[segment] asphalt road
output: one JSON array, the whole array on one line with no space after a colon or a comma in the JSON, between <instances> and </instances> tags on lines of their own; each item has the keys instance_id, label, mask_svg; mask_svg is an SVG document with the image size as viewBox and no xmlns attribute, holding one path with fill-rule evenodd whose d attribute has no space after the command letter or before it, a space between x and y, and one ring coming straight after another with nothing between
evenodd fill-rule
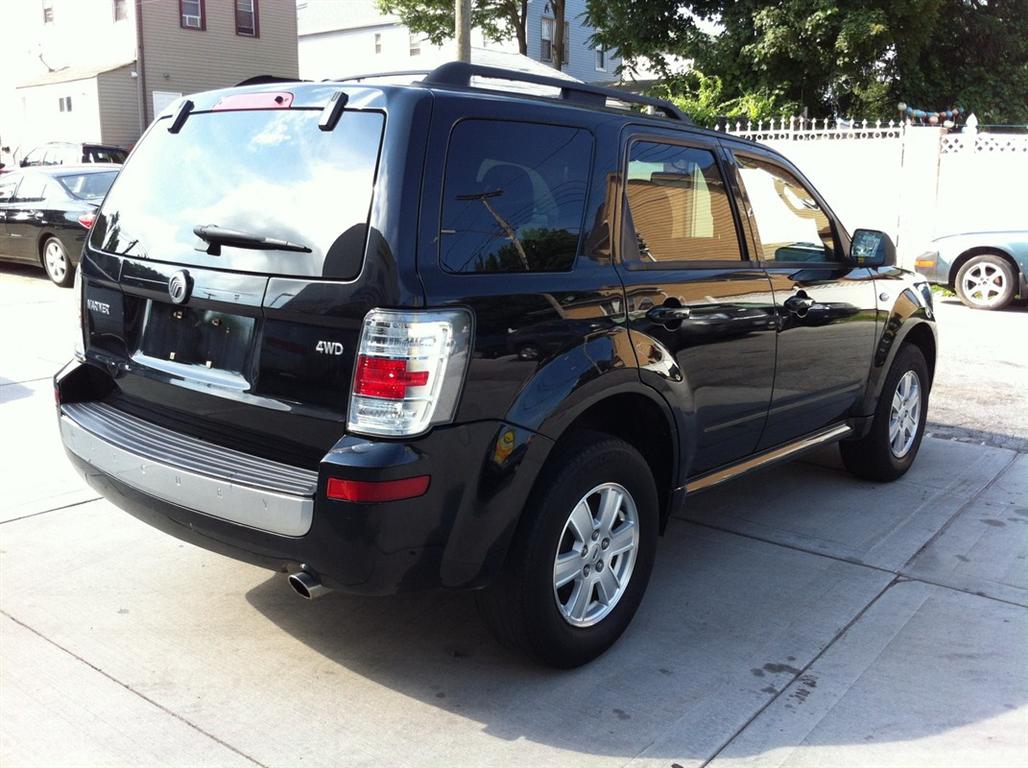
<instances>
[{"instance_id":1,"label":"asphalt road","mask_svg":"<svg viewBox=\"0 0 1028 768\"><path fill-rule=\"evenodd\" d=\"M69 468L58 443L49 376L69 356L73 327L71 296L30 271L0 266L0 604L0 765L493 766L895 765L1020 766L1028 764L1028 416L1024 310L990 314L941 305L942 357L929 415L934 433L908 476L888 486L856 481L840 470L834 451L742 479L731 486L696 496L661 541L654 578L636 620L613 651L585 668L561 674L537 668L497 646L483 629L467 594L426 594L374 599L333 594L310 604L295 597L281 576L185 545L136 521L90 491Z\"/></svg>"}]
</instances>

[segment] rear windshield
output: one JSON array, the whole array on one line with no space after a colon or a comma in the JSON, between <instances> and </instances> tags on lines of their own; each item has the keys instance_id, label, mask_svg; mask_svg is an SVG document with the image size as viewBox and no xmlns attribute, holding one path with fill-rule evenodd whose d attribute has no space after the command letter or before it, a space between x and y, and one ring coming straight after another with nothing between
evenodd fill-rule
<instances>
[{"instance_id":1,"label":"rear windshield","mask_svg":"<svg viewBox=\"0 0 1028 768\"><path fill-rule=\"evenodd\" d=\"M117 171L104 172L62 175L57 177L60 182L69 193L76 198L95 201L103 198L111 186L117 175Z\"/></svg>"},{"instance_id":2,"label":"rear windshield","mask_svg":"<svg viewBox=\"0 0 1028 768\"><path fill-rule=\"evenodd\" d=\"M120 173L102 207L90 235L90 246L107 252L169 262L267 274L313 277L352 278L360 271L385 115L376 112L346 111L333 131L318 130L319 110L290 109L213 112L190 115L178 134L169 133L170 118L161 119L147 134ZM224 244L219 255L207 254L208 244L193 234L194 226L213 226L310 247L311 253L246 248Z\"/></svg>"}]
</instances>

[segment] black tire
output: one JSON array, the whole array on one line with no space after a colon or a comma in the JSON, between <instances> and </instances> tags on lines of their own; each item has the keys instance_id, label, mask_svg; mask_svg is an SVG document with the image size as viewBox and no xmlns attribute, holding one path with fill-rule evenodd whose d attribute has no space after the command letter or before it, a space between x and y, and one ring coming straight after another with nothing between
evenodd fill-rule
<instances>
[{"instance_id":1,"label":"black tire","mask_svg":"<svg viewBox=\"0 0 1028 768\"><path fill-rule=\"evenodd\" d=\"M928 366L920 349L911 344L904 344L898 351L884 383L870 431L861 439L842 442L840 446L843 463L850 472L860 478L882 482L893 481L905 474L913 463L919 450L925 428L931 382ZM912 372L917 378L919 389L919 408L912 443L906 452L898 456L890 439L890 423L892 416L894 399L901 381L908 372ZM898 442L904 442L901 434Z\"/></svg>"},{"instance_id":2,"label":"black tire","mask_svg":"<svg viewBox=\"0 0 1028 768\"><path fill-rule=\"evenodd\" d=\"M1002 257L992 254L982 254L972 258L962 265L957 274L954 284L955 291L962 303L973 309L994 310L1003 309L1011 303L1017 291L1017 275L1011 264ZM989 279L979 289L975 289L974 284L979 277Z\"/></svg>"},{"instance_id":3,"label":"black tire","mask_svg":"<svg viewBox=\"0 0 1028 768\"><path fill-rule=\"evenodd\" d=\"M656 550L659 521L658 497L652 473L640 453L627 442L603 433L581 430L561 441L548 461L531 496L503 571L495 583L475 595L481 614L497 639L545 664L560 668L574 668L599 656L617 640L629 624L640 603L650 577ZM572 511L588 492L606 483L615 483L627 490L638 514L638 533L634 566L619 598L610 602L609 613L590 626L573 626L558 607L554 573L555 559L569 532L565 529ZM599 589L591 605L602 611Z\"/></svg>"},{"instance_id":4,"label":"black tire","mask_svg":"<svg viewBox=\"0 0 1028 768\"><path fill-rule=\"evenodd\" d=\"M59 287L68 287L73 284L75 268L64 247L60 240L55 237L50 237L42 244L41 255L42 264L49 278Z\"/></svg>"}]
</instances>

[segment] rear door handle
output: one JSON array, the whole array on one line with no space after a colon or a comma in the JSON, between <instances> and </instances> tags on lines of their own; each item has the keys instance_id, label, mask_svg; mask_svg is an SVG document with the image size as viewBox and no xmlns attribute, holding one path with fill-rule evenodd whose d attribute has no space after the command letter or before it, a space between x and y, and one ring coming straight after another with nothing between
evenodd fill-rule
<instances>
[{"instance_id":1,"label":"rear door handle","mask_svg":"<svg viewBox=\"0 0 1028 768\"><path fill-rule=\"evenodd\" d=\"M656 323L667 324L678 322L691 318L691 310L687 307L678 307L665 305L655 307L649 310L646 314L647 318Z\"/></svg>"}]
</instances>

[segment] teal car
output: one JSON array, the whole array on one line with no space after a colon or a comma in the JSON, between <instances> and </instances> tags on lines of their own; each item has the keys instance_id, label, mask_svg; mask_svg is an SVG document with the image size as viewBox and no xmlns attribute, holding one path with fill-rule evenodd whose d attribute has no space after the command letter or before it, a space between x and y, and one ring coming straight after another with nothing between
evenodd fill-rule
<instances>
[{"instance_id":1,"label":"teal car","mask_svg":"<svg viewBox=\"0 0 1028 768\"><path fill-rule=\"evenodd\" d=\"M938 238L932 242L931 248L916 259L915 269L932 283L949 286L966 306L976 309L996 310L1006 307L1019 293L1022 298L1028 297L1028 230L1008 230L956 234Z\"/></svg>"}]
</instances>

